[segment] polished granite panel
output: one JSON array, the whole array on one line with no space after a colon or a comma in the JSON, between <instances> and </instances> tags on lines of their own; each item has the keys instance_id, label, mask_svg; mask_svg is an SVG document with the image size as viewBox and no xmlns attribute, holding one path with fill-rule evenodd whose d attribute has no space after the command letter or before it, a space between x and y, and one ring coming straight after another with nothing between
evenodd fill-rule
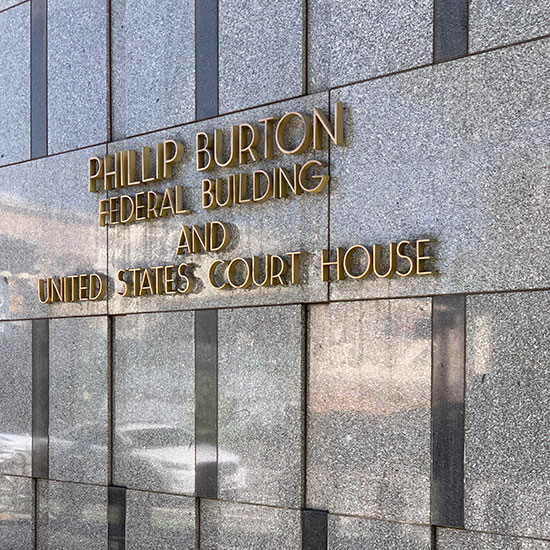
<instances>
[{"instance_id":1,"label":"polished granite panel","mask_svg":"<svg viewBox=\"0 0 550 550\"><path fill-rule=\"evenodd\" d=\"M430 516L431 326L431 301L427 299L365 301L312 306L309 321L309 352L310 362L308 408L307 506L331 512L429 524Z\"/></svg>"},{"instance_id":2,"label":"polished granite panel","mask_svg":"<svg viewBox=\"0 0 550 550\"><path fill-rule=\"evenodd\" d=\"M548 427L550 423L550 370L548 364L550 349L548 318L550 307L550 292L534 292L468 297L467 308L466 452L465 461L465 527L470 529L550 539L550 455L548 445Z\"/></svg>"},{"instance_id":3,"label":"polished granite panel","mask_svg":"<svg viewBox=\"0 0 550 550\"><path fill-rule=\"evenodd\" d=\"M37 493L38 503L38 539L37 550L107 550L108 527L107 522L107 487L39 480Z\"/></svg>"},{"instance_id":4,"label":"polished granite panel","mask_svg":"<svg viewBox=\"0 0 550 550\"><path fill-rule=\"evenodd\" d=\"M108 446L110 424L108 408L109 384L108 343L108 328L107 317L52 319L50 323L50 399L49 430L50 442L49 453L51 479L101 484L107 484L109 459Z\"/></svg>"},{"instance_id":5,"label":"polished granite panel","mask_svg":"<svg viewBox=\"0 0 550 550\"><path fill-rule=\"evenodd\" d=\"M471 52L518 42L550 34L550 3L546 0L470 0L470 28L469 39Z\"/></svg>"},{"instance_id":6,"label":"polished granite panel","mask_svg":"<svg viewBox=\"0 0 550 550\"><path fill-rule=\"evenodd\" d=\"M48 154L55 153L107 141L107 114L108 110L107 97L107 3L103 0L93 0L75 4L74 0L48 0Z\"/></svg>"},{"instance_id":7,"label":"polished granite panel","mask_svg":"<svg viewBox=\"0 0 550 550\"><path fill-rule=\"evenodd\" d=\"M0 169L0 199L3 205L3 222L0 227L0 245L7 261L0 269L0 294L3 298L0 310L0 318L59 317L106 313L106 300L47 304L40 303L37 290L38 279L42 278L91 273L106 274L106 230L98 225L98 204L97 197L88 192L88 158L105 152L105 147L96 147L58 155Z\"/></svg>"},{"instance_id":8,"label":"polished granite panel","mask_svg":"<svg viewBox=\"0 0 550 550\"><path fill-rule=\"evenodd\" d=\"M175 125L194 119L195 107L194 0L170 0L162 2L155 0L112 0L112 46L113 136L117 139L144 132Z\"/></svg>"},{"instance_id":9,"label":"polished granite panel","mask_svg":"<svg viewBox=\"0 0 550 550\"><path fill-rule=\"evenodd\" d=\"M127 491L126 530L126 550L194 550L196 534L195 527L195 499L191 498L137 491Z\"/></svg>"},{"instance_id":10,"label":"polished granite panel","mask_svg":"<svg viewBox=\"0 0 550 550\"><path fill-rule=\"evenodd\" d=\"M309 64L308 77L309 90L314 92L388 73L430 63L432 59L433 37L433 0L427 0L382 2L375 0L357 2L353 0L310 0L308 4L308 60Z\"/></svg>"},{"instance_id":11,"label":"polished granite panel","mask_svg":"<svg viewBox=\"0 0 550 550\"><path fill-rule=\"evenodd\" d=\"M436 542L438 550L550 550L550 541L527 539L529 538L516 538L497 534L470 532L461 530L441 529L438 528Z\"/></svg>"},{"instance_id":12,"label":"polished granite panel","mask_svg":"<svg viewBox=\"0 0 550 550\"><path fill-rule=\"evenodd\" d=\"M31 321L16 321L14 322L0 322L0 355L2 359L2 382L0 386L0 473L31 476L32 432L32 330Z\"/></svg>"},{"instance_id":13,"label":"polished granite panel","mask_svg":"<svg viewBox=\"0 0 550 550\"><path fill-rule=\"evenodd\" d=\"M0 11L6 10L19 4L20 4L26 0L0 0Z\"/></svg>"},{"instance_id":14,"label":"polished granite panel","mask_svg":"<svg viewBox=\"0 0 550 550\"><path fill-rule=\"evenodd\" d=\"M316 159L326 164L328 157L327 148L313 153L311 149L300 155L282 155L277 152L274 159L206 172L197 172L194 157L196 133L222 129L226 143L233 124L251 123L260 126L257 121L264 117L281 116L288 112L297 111L312 114L313 106L328 111L328 96L324 93L205 121L115 143L109 146L110 153L126 149L135 149L139 159L142 146L153 147L164 139L179 139L184 145L183 161L174 168L174 176L168 186L183 185L185 206L192 210L190 214L109 226L110 273L115 274L120 269L140 268L185 263L193 264L193 273L196 280L194 291L185 295L149 295L137 298L130 296L122 298L123 285L115 280L115 291L109 304L111 313L120 313L180 309L196 309L245 305L259 305L323 301L327 299L327 286L321 279L318 256L321 249L326 248L328 235L328 193L326 189L319 194L307 193L282 199L270 199L262 203L251 203L206 210L202 207L202 183L203 178L227 177L234 174L243 173L251 175L254 170L265 169L270 171L281 166L291 171L295 163L303 164L308 160ZM266 254L286 254L299 251L308 253L302 260L302 284L264 287L252 286L247 289L214 289L208 281L208 269L215 259L230 260L238 257L249 258L258 255L263 269ZM183 225L199 225L202 229L206 222L219 221L228 224L233 235L229 247L218 253L209 253L177 255L176 251ZM166 182L138 185L125 192L130 195L149 190L164 192ZM287 138L290 147L297 135L293 128L289 128ZM258 152L263 155L263 145L259 145ZM125 274L126 279L131 280L131 275Z\"/></svg>"},{"instance_id":15,"label":"polished granite panel","mask_svg":"<svg viewBox=\"0 0 550 550\"><path fill-rule=\"evenodd\" d=\"M348 147L331 147L331 171L335 184L331 191L331 247L347 247L357 243L368 245L428 237L438 239L438 244L431 249L438 259L435 267L440 275L341 281L331 285L331 299L468 292L502 289L537 288L550 286L550 276L544 251L547 245L547 226L539 221L546 219L550 194L548 180L548 120L550 116L550 66L546 61L550 52L550 39L452 62L337 90L331 97L347 105Z\"/></svg>"},{"instance_id":16,"label":"polished granite panel","mask_svg":"<svg viewBox=\"0 0 550 550\"><path fill-rule=\"evenodd\" d=\"M240 0L219 0L219 104L221 113L243 109L303 94L304 34L304 3L300 0L280 0L276 2L269 0L260 0L244 3Z\"/></svg>"},{"instance_id":17,"label":"polished granite panel","mask_svg":"<svg viewBox=\"0 0 550 550\"><path fill-rule=\"evenodd\" d=\"M194 437L194 322L192 312L180 312L122 316L115 319L114 362L115 394L114 399L114 484L133 488L176 493L193 494L195 458Z\"/></svg>"},{"instance_id":18,"label":"polished granite panel","mask_svg":"<svg viewBox=\"0 0 550 550\"><path fill-rule=\"evenodd\" d=\"M290 507L300 507L302 479L302 400L304 341L304 319L301 306L278 306L261 308L243 308L219 311L218 386L219 405L218 422L219 465L218 470L219 497L223 499Z\"/></svg>"},{"instance_id":19,"label":"polished granite panel","mask_svg":"<svg viewBox=\"0 0 550 550\"><path fill-rule=\"evenodd\" d=\"M216 501L201 500L201 523L200 532L201 550L248 550L254 548L265 550L299 550L301 546L300 510L293 510Z\"/></svg>"},{"instance_id":20,"label":"polished granite panel","mask_svg":"<svg viewBox=\"0 0 550 550\"><path fill-rule=\"evenodd\" d=\"M0 550L28 550L33 548L34 536L34 491L33 482L31 478L16 477L0 475Z\"/></svg>"},{"instance_id":21,"label":"polished granite panel","mask_svg":"<svg viewBox=\"0 0 550 550\"><path fill-rule=\"evenodd\" d=\"M329 538L328 547L332 550L431 550L431 530L429 526L412 525L403 523L387 522L355 517L329 515Z\"/></svg>"},{"instance_id":22,"label":"polished granite panel","mask_svg":"<svg viewBox=\"0 0 550 550\"><path fill-rule=\"evenodd\" d=\"M0 13L0 96L2 100L2 107L0 111L0 126L2 130L0 137L0 165L28 159L30 154L30 2L21 5ZM0 9L10 6L10 1L5 5L0 0Z\"/></svg>"}]
</instances>

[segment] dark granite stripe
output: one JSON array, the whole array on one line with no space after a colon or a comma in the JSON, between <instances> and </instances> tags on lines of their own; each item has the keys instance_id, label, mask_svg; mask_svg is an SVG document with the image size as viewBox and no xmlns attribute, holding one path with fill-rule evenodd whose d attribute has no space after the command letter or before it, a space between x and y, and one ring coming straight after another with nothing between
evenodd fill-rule
<instances>
[{"instance_id":1,"label":"dark granite stripe","mask_svg":"<svg viewBox=\"0 0 550 550\"><path fill-rule=\"evenodd\" d=\"M108 476L109 484L113 484L114 468L114 448L115 426L114 404L115 400L114 360L115 325L115 317L110 315L107 318L108 328L107 339L107 354L109 378L108 412L109 418L108 453L109 460L108 467Z\"/></svg>"},{"instance_id":2,"label":"dark granite stripe","mask_svg":"<svg viewBox=\"0 0 550 550\"><path fill-rule=\"evenodd\" d=\"M126 488L122 487L108 486L108 550L125 550L126 544Z\"/></svg>"},{"instance_id":3,"label":"dark granite stripe","mask_svg":"<svg viewBox=\"0 0 550 550\"><path fill-rule=\"evenodd\" d=\"M218 0L195 0L195 78L196 82L195 105L196 116L197 120L216 116L218 112Z\"/></svg>"},{"instance_id":4,"label":"dark granite stripe","mask_svg":"<svg viewBox=\"0 0 550 550\"><path fill-rule=\"evenodd\" d=\"M195 443L196 447L195 456L195 491L197 497L212 498L217 498L218 484L217 480L218 466L217 440L218 436L218 412L217 408L218 390L218 310L201 310L195 312Z\"/></svg>"},{"instance_id":5,"label":"dark granite stripe","mask_svg":"<svg viewBox=\"0 0 550 550\"><path fill-rule=\"evenodd\" d=\"M302 550L326 550L328 546L328 513L324 511L305 509L301 512L302 530Z\"/></svg>"},{"instance_id":6,"label":"dark granite stripe","mask_svg":"<svg viewBox=\"0 0 550 550\"><path fill-rule=\"evenodd\" d=\"M32 321L32 477L41 478L47 479L49 475L49 319L38 319Z\"/></svg>"},{"instance_id":7,"label":"dark granite stripe","mask_svg":"<svg viewBox=\"0 0 550 550\"><path fill-rule=\"evenodd\" d=\"M47 93L47 0L31 0L31 118L31 159L46 156L48 151Z\"/></svg>"},{"instance_id":8,"label":"dark granite stripe","mask_svg":"<svg viewBox=\"0 0 550 550\"><path fill-rule=\"evenodd\" d=\"M431 520L433 525L459 527L464 527L464 449L465 347L465 295L433 297L432 386L432 472L431 495Z\"/></svg>"},{"instance_id":9,"label":"dark granite stripe","mask_svg":"<svg viewBox=\"0 0 550 550\"><path fill-rule=\"evenodd\" d=\"M468 54L469 10L469 4L468 0L434 0L434 62L436 63L465 56Z\"/></svg>"}]
</instances>

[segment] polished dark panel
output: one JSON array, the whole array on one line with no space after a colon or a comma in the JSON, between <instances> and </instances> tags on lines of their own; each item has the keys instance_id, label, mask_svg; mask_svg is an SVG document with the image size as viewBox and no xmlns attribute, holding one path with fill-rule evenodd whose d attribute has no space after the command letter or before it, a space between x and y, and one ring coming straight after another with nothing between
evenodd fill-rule
<instances>
[{"instance_id":1,"label":"polished dark panel","mask_svg":"<svg viewBox=\"0 0 550 550\"><path fill-rule=\"evenodd\" d=\"M49 473L49 319L38 319L32 321L32 476L36 478L49 478Z\"/></svg>"},{"instance_id":2,"label":"polished dark panel","mask_svg":"<svg viewBox=\"0 0 550 550\"><path fill-rule=\"evenodd\" d=\"M431 496L431 521L434 525L464 527L464 433L465 333L465 296L464 295L433 297L433 338L432 425L432 473Z\"/></svg>"},{"instance_id":3,"label":"polished dark panel","mask_svg":"<svg viewBox=\"0 0 550 550\"><path fill-rule=\"evenodd\" d=\"M31 158L37 158L48 154L47 135L47 12L47 0L31 0Z\"/></svg>"},{"instance_id":4,"label":"polished dark panel","mask_svg":"<svg viewBox=\"0 0 550 550\"><path fill-rule=\"evenodd\" d=\"M468 0L434 0L434 62L440 62L464 56L468 54Z\"/></svg>"},{"instance_id":5,"label":"polished dark panel","mask_svg":"<svg viewBox=\"0 0 550 550\"><path fill-rule=\"evenodd\" d=\"M218 392L218 310L202 310L195 313L195 432L196 450L195 487L196 497L217 498L218 487L217 476L217 466L218 412L217 408Z\"/></svg>"},{"instance_id":6,"label":"polished dark panel","mask_svg":"<svg viewBox=\"0 0 550 550\"><path fill-rule=\"evenodd\" d=\"M123 487L109 486L108 489L108 550L124 550L126 545L126 494L127 490Z\"/></svg>"},{"instance_id":7,"label":"polished dark panel","mask_svg":"<svg viewBox=\"0 0 550 550\"><path fill-rule=\"evenodd\" d=\"M328 523L328 512L324 511L306 509L301 512L302 530L302 550L327 550L328 531L327 527Z\"/></svg>"},{"instance_id":8,"label":"polished dark panel","mask_svg":"<svg viewBox=\"0 0 550 550\"><path fill-rule=\"evenodd\" d=\"M218 115L218 0L195 0L195 21L196 97L196 116L198 120Z\"/></svg>"}]
</instances>

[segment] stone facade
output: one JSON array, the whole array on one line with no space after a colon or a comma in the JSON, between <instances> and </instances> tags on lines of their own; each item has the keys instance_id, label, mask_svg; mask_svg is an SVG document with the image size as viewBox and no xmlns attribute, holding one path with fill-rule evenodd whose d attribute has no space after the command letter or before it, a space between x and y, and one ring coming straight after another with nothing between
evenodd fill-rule
<instances>
[{"instance_id":1,"label":"stone facade","mask_svg":"<svg viewBox=\"0 0 550 550\"><path fill-rule=\"evenodd\" d=\"M550 277L546 257L550 196L550 4L545 0L282 1L196 0L0 0L0 196L2 200L0 301L0 549L195 550L550 550L550 375L548 329ZM144 190L140 187L89 193L89 158L122 158L123 151L153 148L167 139L184 144L170 180L149 182L145 190L161 194L180 185L187 214L125 224L99 224L99 202ZM343 143L325 136L323 145L252 162L202 173L196 169L197 134L223 130L226 159L231 128L293 113L325 112L335 127L339 103L343 104ZM322 191L215 209L203 208L201 180L243 172L314 164L331 178ZM363 246L429 238L434 268L428 275L336 279L336 268L323 269L320 251ZM223 289L211 270L214 261L290 254L303 252L298 280L279 284ZM195 284L189 293L148 292L139 283L136 296L122 296L120 272L185 263ZM103 299L41 303L38 280L92 273L106 279ZM232 232L229 246L221 252L178 254L182 225L206 227L206 223L221 222ZM304 134L292 123L279 138L296 149ZM365 268L351 260L349 271Z\"/></svg>"}]
</instances>

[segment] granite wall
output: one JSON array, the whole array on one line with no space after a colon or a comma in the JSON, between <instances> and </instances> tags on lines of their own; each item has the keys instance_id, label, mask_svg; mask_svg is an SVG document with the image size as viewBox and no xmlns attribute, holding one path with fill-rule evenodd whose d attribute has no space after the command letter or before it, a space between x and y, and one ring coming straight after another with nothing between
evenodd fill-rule
<instances>
[{"instance_id":1,"label":"granite wall","mask_svg":"<svg viewBox=\"0 0 550 550\"><path fill-rule=\"evenodd\" d=\"M197 550L550 550L550 277L546 258L550 196L550 4L545 0L338 0L163 0L0 0L0 243L0 550L60 549ZM331 182L321 193L213 210L203 210L194 156L195 134L317 108L333 115L337 101L344 105L345 143L300 153L295 162L323 162ZM99 226L98 196L88 191L88 159L153 145L167 139L182 141L185 150L169 184L183 186L190 214L140 223ZM323 282L318 254L323 249L423 238L436 239L437 275ZM226 252L190 255L197 284L189 294L124 297L118 291L117 270L180 263L175 247L183 224L227 223L234 237ZM300 284L219 291L208 283L208 266L214 259L306 251ZM104 300L41 304L37 292L38 278L99 272L110 285ZM278 155L259 166L268 170L287 161ZM148 187L162 193L168 183L156 182Z\"/></svg>"}]
</instances>

